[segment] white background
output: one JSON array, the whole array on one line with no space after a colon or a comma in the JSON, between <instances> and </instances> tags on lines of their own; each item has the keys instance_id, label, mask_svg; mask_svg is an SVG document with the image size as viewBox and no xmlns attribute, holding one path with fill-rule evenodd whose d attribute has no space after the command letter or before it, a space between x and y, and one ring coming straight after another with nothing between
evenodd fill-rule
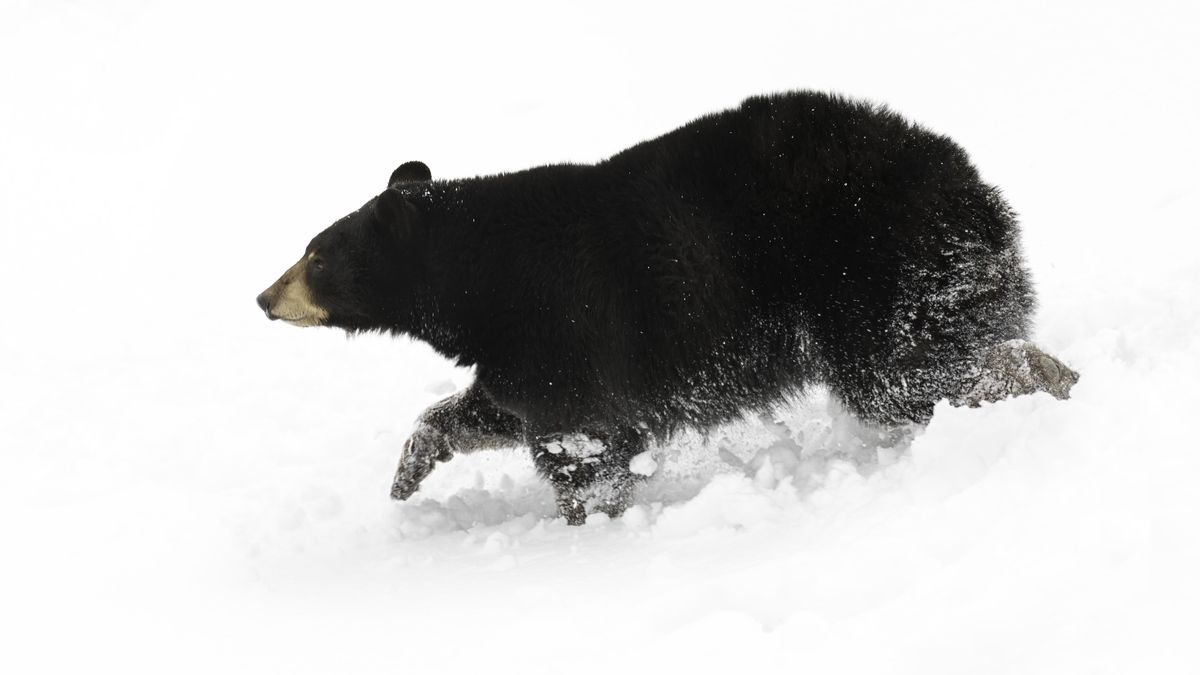
<instances>
[{"instance_id":1,"label":"white background","mask_svg":"<svg viewBox=\"0 0 1200 675\"><path fill-rule=\"evenodd\" d=\"M1192 3L586 3L188 3L5 1L0 6L0 648L4 672L601 672L709 672L1196 673L1200 495L1196 433L1200 267L1197 245L1200 30ZM444 179L567 161L594 161L752 94L799 88L830 90L883 103L960 142L1021 214L1028 259L1041 293L1037 340L1084 375L1068 404L1038 395L967 411L940 406L931 425L899 454L875 446L820 393L778 414L786 427L751 421L659 449L661 469L626 517L568 529L520 449L458 459L440 468L409 504L386 499L393 466L416 413L471 379L420 344L267 323L252 302L321 228L376 194L399 162L420 158Z\"/></svg>"}]
</instances>

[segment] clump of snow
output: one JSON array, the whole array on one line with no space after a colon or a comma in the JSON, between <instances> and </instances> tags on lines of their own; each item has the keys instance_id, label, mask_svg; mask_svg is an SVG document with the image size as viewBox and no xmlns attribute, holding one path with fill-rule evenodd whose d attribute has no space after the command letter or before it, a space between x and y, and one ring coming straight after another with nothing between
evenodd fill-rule
<instances>
[{"instance_id":1,"label":"clump of snow","mask_svg":"<svg viewBox=\"0 0 1200 675\"><path fill-rule=\"evenodd\" d=\"M650 476L654 474L658 467L657 463L654 459L652 451L647 450L631 458L629 468L632 473L644 476Z\"/></svg>"},{"instance_id":2,"label":"clump of snow","mask_svg":"<svg viewBox=\"0 0 1200 675\"><path fill-rule=\"evenodd\" d=\"M425 391L436 396L447 396L454 393L459 388L451 379L444 379L430 383L425 387Z\"/></svg>"},{"instance_id":3,"label":"clump of snow","mask_svg":"<svg viewBox=\"0 0 1200 675\"><path fill-rule=\"evenodd\" d=\"M583 459L597 456L605 452L606 447L602 441L582 434L567 434L542 444L543 449L552 454L560 454L565 453L569 456Z\"/></svg>"}]
</instances>

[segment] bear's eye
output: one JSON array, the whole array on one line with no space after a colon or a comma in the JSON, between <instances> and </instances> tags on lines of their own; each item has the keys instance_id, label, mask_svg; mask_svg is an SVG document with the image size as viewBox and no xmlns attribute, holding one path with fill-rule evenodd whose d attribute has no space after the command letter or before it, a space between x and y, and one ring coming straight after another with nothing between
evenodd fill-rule
<instances>
[{"instance_id":1,"label":"bear's eye","mask_svg":"<svg viewBox=\"0 0 1200 675\"><path fill-rule=\"evenodd\" d=\"M314 273L321 274L325 269L325 263L323 259L319 258L314 258L311 262L310 268L312 269Z\"/></svg>"}]
</instances>

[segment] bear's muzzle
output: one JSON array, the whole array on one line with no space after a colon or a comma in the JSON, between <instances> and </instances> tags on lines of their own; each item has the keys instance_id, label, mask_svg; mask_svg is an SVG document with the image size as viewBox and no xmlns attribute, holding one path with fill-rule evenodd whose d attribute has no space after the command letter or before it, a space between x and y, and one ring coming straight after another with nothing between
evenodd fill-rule
<instances>
[{"instance_id":1,"label":"bear's muzzle","mask_svg":"<svg viewBox=\"0 0 1200 675\"><path fill-rule=\"evenodd\" d=\"M293 325L304 327L321 325L328 317L328 311L316 304L313 300L306 281L305 268L310 255L302 258L285 272L278 280L256 298L257 304L271 320L281 319Z\"/></svg>"}]
</instances>

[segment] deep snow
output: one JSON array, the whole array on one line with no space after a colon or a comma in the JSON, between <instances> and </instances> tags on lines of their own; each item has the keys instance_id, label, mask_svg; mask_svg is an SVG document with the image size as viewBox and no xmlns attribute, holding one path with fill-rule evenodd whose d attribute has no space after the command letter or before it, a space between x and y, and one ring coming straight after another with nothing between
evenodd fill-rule
<instances>
[{"instance_id":1,"label":"deep snow","mask_svg":"<svg viewBox=\"0 0 1200 675\"><path fill-rule=\"evenodd\" d=\"M294 5L11 2L0 8L0 287L6 291L0 330L0 665L3 672L463 672L631 671L1057 673L1197 672L1200 462L1192 423L1200 370L1200 258L1197 254L1197 17L1189 4L934 4L647 6L357 4L319 10ZM423 159L440 178L492 172L557 161L592 161L757 92L820 87L880 101L959 141L1020 212L1040 300L1037 340L1083 375L1068 403L1041 394L968 410L941 405L928 428L885 440L859 426L819 392L781 412L658 448L655 474L625 517L569 528L554 516L553 497L521 450L463 456L437 469L410 503L391 503L387 488L410 423L422 408L471 380L420 344L267 323L252 300L321 228L377 192L400 161Z\"/></svg>"}]
</instances>

